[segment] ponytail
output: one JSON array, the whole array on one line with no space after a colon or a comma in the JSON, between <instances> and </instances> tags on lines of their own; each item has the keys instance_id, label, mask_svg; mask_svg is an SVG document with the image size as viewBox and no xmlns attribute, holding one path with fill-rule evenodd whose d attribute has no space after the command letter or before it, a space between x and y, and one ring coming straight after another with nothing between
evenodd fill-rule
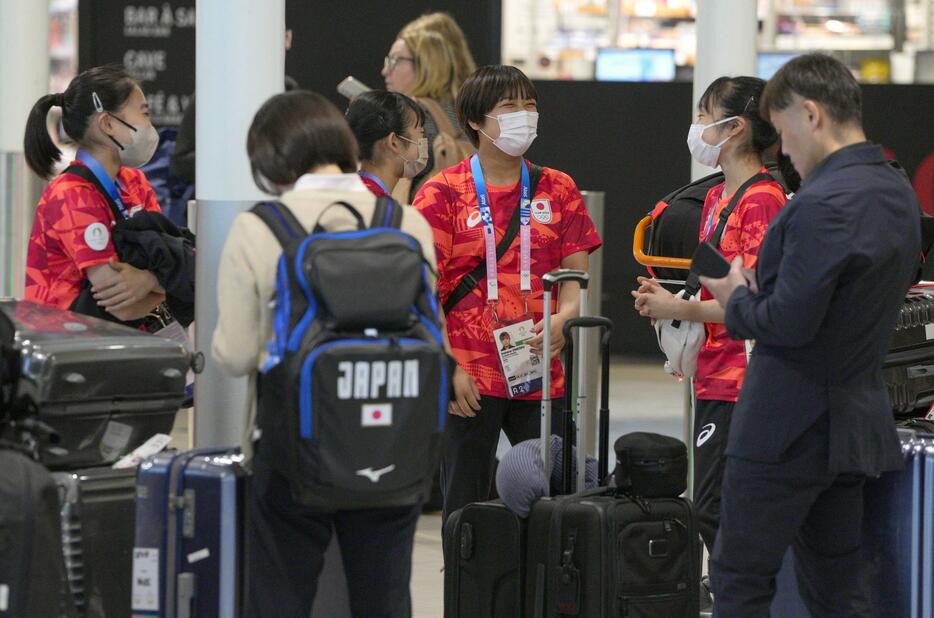
<instances>
[{"instance_id":1,"label":"ponytail","mask_svg":"<svg viewBox=\"0 0 934 618\"><path fill-rule=\"evenodd\" d=\"M27 164L40 178L47 179L51 176L53 165L61 159L62 153L52 140L47 127L47 120L50 109L56 105L61 105L63 97L61 94L50 94L42 97L37 101L30 112L26 126L24 141L24 151Z\"/></svg>"},{"instance_id":2,"label":"ponytail","mask_svg":"<svg viewBox=\"0 0 934 618\"><path fill-rule=\"evenodd\" d=\"M40 98L33 107L28 118L24 138L24 148L27 164L40 177L47 179L51 176L54 164L61 159L62 154L52 140L47 127L48 113L53 106L62 107L62 125L66 134L81 146L92 117L102 109L114 113L126 103L137 84L121 65L107 65L86 70L73 79L64 93L47 95Z\"/></svg>"}]
</instances>

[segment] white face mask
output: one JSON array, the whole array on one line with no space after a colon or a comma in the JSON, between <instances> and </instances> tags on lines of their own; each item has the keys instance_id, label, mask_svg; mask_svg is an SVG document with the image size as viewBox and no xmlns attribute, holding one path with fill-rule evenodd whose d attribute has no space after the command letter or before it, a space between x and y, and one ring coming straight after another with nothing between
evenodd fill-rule
<instances>
[{"instance_id":1,"label":"white face mask","mask_svg":"<svg viewBox=\"0 0 934 618\"><path fill-rule=\"evenodd\" d=\"M120 148L118 152L122 165L129 167L138 168L143 166L150 161L159 143L159 134L151 124L141 125L131 125L113 114L108 114L131 130L132 142L126 146L111 136L108 137Z\"/></svg>"},{"instance_id":2,"label":"white face mask","mask_svg":"<svg viewBox=\"0 0 934 618\"><path fill-rule=\"evenodd\" d=\"M511 156L523 156L537 136L538 112L520 111L487 117L497 119L500 129L500 134L498 138L494 139L481 130L480 132L489 138L500 150Z\"/></svg>"},{"instance_id":3,"label":"white face mask","mask_svg":"<svg viewBox=\"0 0 934 618\"><path fill-rule=\"evenodd\" d=\"M397 134L397 137L407 142L418 145L418 158L414 160L410 160L401 155L397 155L403 160L403 169L402 178L413 178L425 169L429 158L428 141L425 137L420 138L417 142Z\"/></svg>"},{"instance_id":4,"label":"white face mask","mask_svg":"<svg viewBox=\"0 0 934 618\"><path fill-rule=\"evenodd\" d=\"M729 136L717 144L713 145L709 144L703 140L703 134L706 129L734 120L738 116L732 116L710 124L705 125L694 123L690 127L687 139L688 146L694 160L703 165L710 167L717 167L722 145L728 141L732 136Z\"/></svg>"}]
</instances>

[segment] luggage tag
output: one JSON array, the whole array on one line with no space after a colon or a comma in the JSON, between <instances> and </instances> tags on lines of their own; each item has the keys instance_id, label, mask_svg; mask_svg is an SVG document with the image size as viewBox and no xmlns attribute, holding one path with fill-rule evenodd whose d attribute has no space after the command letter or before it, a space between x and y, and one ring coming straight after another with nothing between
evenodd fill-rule
<instances>
[{"instance_id":1,"label":"luggage tag","mask_svg":"<svg viewBox=\"0 0 934 618\"><path fill-rule=\"evenodd\" d=\"M534 337L534 322L530 314L526 314L516 320L509 322L501 322L496 318L500 327L493 330L493 342L496 347L501 369L507 385L507 395L510 399L539 391L542 387L542 358L528 346L528 341Z\"/></svg>"}]
</instances>

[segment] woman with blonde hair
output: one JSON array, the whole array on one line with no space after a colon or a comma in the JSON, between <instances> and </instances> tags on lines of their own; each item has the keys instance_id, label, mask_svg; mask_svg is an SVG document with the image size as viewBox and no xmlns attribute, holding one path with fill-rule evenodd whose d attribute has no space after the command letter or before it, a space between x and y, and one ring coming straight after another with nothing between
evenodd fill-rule
<instances>
[{"instance_id":1,"label":"woman with blonde hair","mask_svg":"<svg viewBox=\"0 0 934 618\"><path fill-rule=\"evenodd\" d=\"M429 145L429 160L424 170L409 183L400 183L393 195L399 202L410 203L412 197L426 180L442 169L457 163L471 154L474 150L458 127L453 105L460 87L457 81L453 48L441 33L421 28L407 28L400 33L385 59L383 73L387 90L398 92L416 99L426 113L424 133Z\"/></svg>"},{"instance_id":2,"label":"woman with blonde hair","mask_svg":"<svg viewBox=\"0 0 934 618\"><path fill-rule=\"evenodd\" d=\"M458 88L471 75L476 71L476 63L470 51L469 46L462 30L450 14L443 12L434 12L422 16L407 24L400 32L397 38L401 38L409 32L419 30L431 31L440 34L451 47L454 62L455 82Z\"/></svg>"}]
</instances>

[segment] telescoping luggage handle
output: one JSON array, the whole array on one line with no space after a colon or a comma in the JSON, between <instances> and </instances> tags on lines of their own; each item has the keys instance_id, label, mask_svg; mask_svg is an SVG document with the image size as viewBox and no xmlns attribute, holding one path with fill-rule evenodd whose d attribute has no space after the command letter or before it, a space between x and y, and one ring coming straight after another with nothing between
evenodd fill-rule
<instances>
[{"instance_id":1,"label":"telescoping luggage handle","mask_svg":"<svg viewBox=\"0 0 934 618\"><path fill-rule=\"evenodd\" d=\"M609 344L613 328L612 320L601 316L590 316L570 319L564 324L563 331L565 342L565 360L564 367L567 375L573 375L574 363L574 354L573 329L599 328L601 332L601 382L600 405L598 420L598 467L597 482L601 485L605 482L608 476L609 434L609 393L610 353ZM578 472L576 490L583 491L585 487L586 473L586 451L584 425L586 395L583 391L583 378L578 387L576 416L578 420L577 435ZM571 413L572 399L571 381L567 382L565 392L564 443L575 431L574 417ZM570 494L576 489L572 485L572 457L563 456L562 493ZM581 374L585 374L584 356L581 356L580 368ZM582 345L585 340L583 336L580 339Z\"/></svg>"},{"instance_id":2,"label":"telescoping luggage handle","mask_svg":"<svg viewBox=\"0 0 934 618\"><path fill-rule=\"evenodd\" d=\"M544 495L550 495L550 479L552 467L552 460L550 443L552 410L550 393L551 383L550 369L551 345L551 320L552 292L555 285L567 281L576 281L580 285L579 308L579 316L587 317L587 290L589 282L589 274L583 271L570 269L560 269L547 274L543 277L544 297L543 357L541 413L540 433L541 437L541 452L543 460L544 482ZM585 373L585 364L580 363L580 383L584 385ZM583 337L578 351L585 359L586 347ZM578 447L578 457L586 457L585 450ZM578 471L586 470L586 466L579 466ZM570 461L569 455L563 459ZM571 452L565 447L565 453ZM585 432L578 432L581 437Z\"/></svg>"}]
</instances>

